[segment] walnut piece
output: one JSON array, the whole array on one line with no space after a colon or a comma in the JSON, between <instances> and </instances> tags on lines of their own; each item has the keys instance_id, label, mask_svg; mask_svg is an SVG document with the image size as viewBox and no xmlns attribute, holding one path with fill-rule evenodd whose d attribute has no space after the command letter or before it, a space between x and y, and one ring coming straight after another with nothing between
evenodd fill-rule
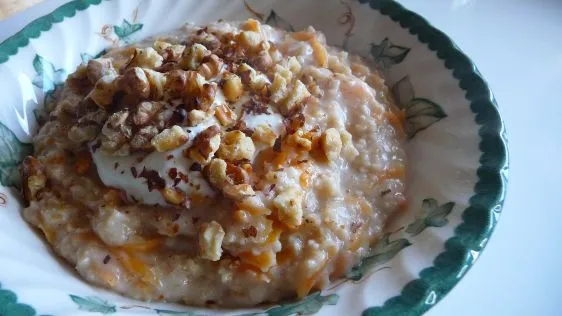
<instances>
[{"instance_id":1,"label":"walnut piece","mask_svg":"<svg viewBox=\"0 0 562 316\"><path fill-rule=\"evenodd\" d=\"M176 205L184 205L186 200L186 193L176 188L171 188L167 187L163 189L162 188L161 193L164 198L168 203Z\"/></svg>"},{"instance_id":2,"label":"walnut piece","mask_svg":"<svg viewBox=\"0 0 562 316\"><path fill-rule=\"evenodd\" d=\"M235 130L226 133L217 152L217 156L226 160L234 161L239 160L248 159L252 159L254 155L255 151L255 146L251 138L247 136L242 132L237 130Z\"/></svg>"},{"instance_id":3,"label":"walnut piece","mask_svg":"<svg viewBox=\"0 0 562 316\"><path fill-rule=\"evenodd\" d=\"M292 88L291 92L288 93L287 97L278 103L278 108L280 112L284 115L289 115L295 111L299 105L307 98L311 96L305 85L299 80L296 80Z\"/></svg>"},{"instance_id":4,"label":"walnut piece","mask_svg":"<svg viewBox=\"0 0 562 316\"><path fill-rule=\"evenodd\" d=\"M209 56L204 58L203 57L202 64L197 68L197 72L203 76L204 78L208 80L218 75L223 66L223 62L217 55L213 54Z\"/></svg>"},{"instance_id":5,"label":"walnut piece","mask_svg":"<svg viewBox=\"0 0 562 316\"><path fill-rule=\"evenodd\" d=\"M82 126L76 125L71 127L67 135L70 140L76 143L83 143L92 140L96 137L100 130L100 126L92 124L87 125L80 125Z\"/></svg>"},{"instance_id":6,"label":"walnut piece","mask_svg":"<svg viewBox=\"0 0 562 316\"><path fill-rule=\"evenodd\" d=\"M256 127L252 136L252 139L256 142L262 143L267 145L271 148L273 146L278 136L277 135L270 127L269 125L265 124L261 124Z\"/></svg>"},{"instance_id":7,"label":"walnut piece","mask_svg":"<svg viewBox=\"0 0 562 316\"><path fill-rule=\"evenodd\" d=\"M164 106L166 103L162 102L152 101L144 101L139 104L135 113L133 116L133 121L135 125L144 125L150 122L155 116Z\"/></svg>"},{"instance_id":8,"label":"walnut piece","mask_svg":"<svg viewBox=\"0 0 562 316\"><path fill-rule=\"evenodd\" d=\"M89 92L88 97L94 101L97 105L103 108L107 107L112 103L113 97L117 91L117 87L116 83L117 75L113 74L109 74L100 78L96 83L93 89Z\"/></svg>"},{"instance_id":9,"label":"walnut piece","mask_svg":"<svg viewBox=\"0 0 562 316\"><path fill-rule=\"evenodd\" d=\"M169 151L175 149L184 144L188 141L189 137L185 130L179 126L175 125L173 127L164 130L152 139L151 143L155 148L159 152L164 152Z\"/></svg>"},{"instance_id":10,"label":"walnut piece","mask_svg":"<svg viewBox=\"0 0 562 316\"><path fill-rule=\"evenodd\" d=\"M205 111L197 110L191 110L188 114L188 119L191 126L195 126L201 123L205 120L207 119L207 114Z\"/></svg>"},{"instance_id":11,"label":"walnut piece","mask_svg":"<svg viewBox=\"0 0 562 316\"><path fill-rule=\"evenodd\" d=\"M227 167L227 163L222 159L218 158L214 158L208 165L208 174L209 182L216 188L221 189L228 184L229 184L228 179L226 173Z\"/></svg>"},{"instance_id":12,"label":"walnut piece","mask_svg":"<svg viewBox=\"0 0 562 316\"><path fill-rule=\"evenodd\" d=\"M144 126L144 127L140 128L130 141L130 145L133 150L150 150L153 146L151 141L158 133L158 129L154 126Z\"/></svg>"},{"instance_id":13,"label":"walnut piece","mask_svg":"<svg viewBox=\"0 0 562 316\"><path fill-rule=\"evenodd\" d=\"M339 156L342 149L342 143L341 139L340 134L335 128L328 128L323 134L321 138L321 145L324 152L328 160L332 161L336 160Z\"/></svg>"},{"instance_id":14,"label":"walnut piece","mask_svg":"<svg viewBox=\"0 0 562 316\"><path fill-rule=\"evenodd\" d=\"M122 77L118 81L119 88L131 95L138 96L142 98L148 98L151 91L149 82L147 77L145 73L142 68L138 67L133 67L126 70Z\"/></svg>"},{"instance_id":15,"label":"walnut piece","mask_svg":"<svg viewBox=\"0 0 562 316\"><path fill-rule=\"evenodd\" d=\"M163 61L163 57L158 54L158 52L151 47L145 48L136 48L133 57L129 63L128 67L132 67L136 66L144 68L149 68L153 69L161 66Z\"/></svg>"},{"instance_id":16,"label":"walnut piece","mask_svg":"<svg viewBox=\"0 0 562 316\"><path fill-rule=\"evenodd\" d=\"M236 121L238 117L237 115L228 105L224 104L219 104L215 109L215 116L218 120L222 126L228 126L232 124Z\"/></svg>"},{"instance_id":17,"label":"walnut piece","mask_svg":"<svg viewBox=\"0 0 562 316\"><path fill-rule=\"evenodd\" d=\"M302 217L303 213L302 204L303 197L302 192L298 188L291 187L286 190L280 193L275 197L273 201L273 205L277 208L279 220L289 225L293 226L297 226L302 224Z\"/></svg>"},{"instance_id":18,"label":"walnut piece","mask_svg":"<svg viewBox=\"0 0 562 316\"><path fill-rule=\"evenodd\" d=\"M212 261L216 261L220 260L222 253L222 243L225 233L221 225L215 221L208 223L204 223L200 226L199 235L199 245L201 253L201 257L208 260Z\"/></svg>"},{"instance_id":19,"label":"walnut piece","mask_svg":"<svg viewBox=\"0 0 562 316\"><path fill-rule=\"evenodd\" d=\"M209 162L215 153L219 148L221 142L220 129L217 125L213 125L204 130L195 137L193 144L189 152L189 156L200 164L205 165Z\"/></svg>"},{"instance_id":20,"label":"walnut piece","mask_svg":"<svg viewBox=\"0 0 562 316\"><path fill-rule=\"evenodd\" d=\"M24 158L21 168L22 190L22 194L26 203L27 207L31 201L36 199L38 192L43 189L46 185L47 180L44 172L42 167L40 163L34 156L28 156Z\"/></svg>"},{"instance_id":21,"label":"walnut piece","mask_svg":"<svg viewBox=\"0 0 562 316\"><path fill-rule=\"evenodd\" d=\"M105 75L115 75L117 74L114 68L110 59L106 58L99 58L97 59L92 59L88 61L86 68L87 76L91 83L95 83Z\"/></svg>"},{"instance_id":22,"label":"walnut piece","mask_svg":"<svg viewBox=\"0 0 562 316\"><path fill-rule=\"evenodd\" d=\"M181 59L180 64L183 69L192 70L196 70L200 66L203 59L212 53L204 46L198 43L195 43L190 47L184 50Z\"/></svg>"},{"instance_id":23,"label":"walnut piece","mask_svg":"<svg viewBox=\"0 0 562 316\"><path fill-rule=\"evenodd\" d=\"M225 97L228 101L232 102L236 102L243 93L243 86L240 77L235 74L229 73L224 75L222 83L222 87L223 93Z\"/></svg>"}]
</instances>

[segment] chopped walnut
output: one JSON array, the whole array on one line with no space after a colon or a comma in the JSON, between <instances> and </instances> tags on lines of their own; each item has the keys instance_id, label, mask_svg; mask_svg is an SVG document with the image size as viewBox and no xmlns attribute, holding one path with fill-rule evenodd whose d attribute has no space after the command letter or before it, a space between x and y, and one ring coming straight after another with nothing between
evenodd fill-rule
<instances>
[{"instance_id":1,"label":"chopped walnut","mask_svg":"<svg viewBox=\"0 0 562 316\"><path fill-rule=\"evenodd\" d=\"M287 90L288 80L280 74L279 73L275 73L273 81L270 87L271 99L274 103L276 103L282 100L286 96L288 92Z\"/></svg>"},{"instance_id":2,"label":"chopped walnut","mask_svg":"<svg viewBox=\"0 0 562 316\"><path fill-rule=\"evenodd\" d=\"M158 52L151 47L145 48L136 48L133 57L129 63L127 67L132 67L136 66L144 68L156 68L161 66L163 61L163 57L158 54Z\"/></svg>"},{"instance_id":3,"label":"chopped walnut","mask_svg":"<svg viewBox=\"0 0 562 316\"><path fill-rule=\"evenodd\" d=\"M118 81L119 88L126 92L126 93L144 98L149 98L151 90L150 88L150 84L146 75L142 68L136 67L128 68L123 75Z\"/></svg>"},{"instance_id":4,"label":"chopped walnut","mask_svg":"<svg viewBox=\"0 0 562 316\"><path fill-rule=\"evenodd\" d=\"M288 58L287 63L287 67L293 75L297 75L301 70L301 65L295 56L292 56Z\"/></svg>"},{"instance_id":5,"label":"chopped walnut","mask_svg":"<svg viewBox=\"0 0 562 316\"><path fill-rule=\"evenodd\" d=\"M217 125L213 125L204 130L199 134L195 138L192 146L189 151L189 155L192 159L196 161L202 165L206 165L211 159L214 154L219 148L221 141L220 133L220 129Z\"/></svg>"},{"instance_id":6,"label":"chopped walnut","mask_svg":"<svg viewBox=\"0 0 562 316\"><path fill-rule=\"evenodd\" d=\"M246 170L236 165L219 158L213 158L206 169L206 174L210 182L214 187L223 191L227 195L235 195L237 191L249 193L251 189L246 186L240 186L240 185L249 183L249 176ZM230 188L234 186L237 188Z\"/></svg>"},{"instance_id":7,"label":"chopped walnut","mask_svg":"<svg viewBox=\"0 0 562 316\"><path fill-rule=\"evenodd\" d=\"M206 83L204 77L198 73L191 71L187 71L187 80L186 85L184 89L184 96L183 100L185 104L189 105L190 109L197 109L207 111L213 103L215 98L216 92L216 83Z\"/></svg>"},{"instance_id":8,"label":"chopped walnut","mask_svg":"<svg viewBox=\"0 0 562 316\"><path fill-rule=\"evenodd\" d=\"M148 101L144 101L139 104L136 111L133 116L133 120L134 124L139 125L144 125L150 122L155 116L164 106L166 102Z\"/></svg>"},{"instance_id":9,"label":"chopped walnut","mask_svg":"<svg viewBox=\"0 0 562 316\"><path fill-rule=\"evenodd\" d=\"M166 76L159 72L149 69L143 69L150 85L150 95L152 99L159 99L163 98L164 94L164 88L166 84Z\"/></svg>"},{"instance_id":10,"label":"chopped walnut","mask_svg":"<svg viewBox=\"0 0 562 316\"><path fill-rule=\"evenodd\" d=\"M216 83L205 83L201 88L200 95L196 98L197 106L198 109L205 111L209 110L211 106L214 102L216 94L216 90L217 88Z\"/></svg>"},{"instance_id":11,"label":"chopped walnut","mask_svg":"<svg viewBox=\"0 0 562 316\"><path fill-rule=\"evenodd\" d=\"M339 156L342 149L342 142L340 137L340 133L334 128L328 128L324 133L321 138L321 142L322 148L328 160L332 161L336 160Z\"/></svg>"},{"instance_id":12,"label":"chopped walnut","mask_svg":"<svg viewBox=\"0 0 562 316\"><path fill-rule=\"evenodd\" d=\"M164 87L165 95L166 99L174 99L182 97L187 86L188 80L188 72L180 69L176 69L165 74L167 78L166 83Z\"/></svg>"},{"instance_id":13,"label":"chopped walnut","mask_svg":"<svg viewBox=\"0 0 562 316\"><path fill-rule=\"evenodd\" d=\"M164 152L169 151L175 149L184 144L188 141L189 137L185 130L175 124L172 128L166 129L152 139L151 143L155 148L159 152Z\"/></svg>"},{"instance_id":14,"label":"chopped walnut","mask_svg":"<svg viewBox=\"0 0 562 316\"><path fill-rule=\"evenodd\" d=\"M228 73L224 75L222 83L222 87L223 93L225 97L228 101L233 102L237 101L243 93L243 88L242 83L240 77L235 74Z\"/></svg>"},{"instance_id":15,"label":"chopped walnut","mask_svg":"<svg viewBox=\"0 0 562 316\"><path fill-rule=\"evenodd\" d=\"M243 79L244 83L249 85L253 91L260 91L270 84L269 79L264 74L260 74L254 69L247 64L243 63L245 64L240 65L238 70L241 74Z\"/></svg>"},{"instance_id":16,"label":"chopped walnut","mask_svg":"<svg viewBox=\"0 0 562 316\"><path fill-rule=\"evenodd\" d=\"M201 32L198 36L194 38L194 42L197 43L201 44L207 48L208 50L213 51L217 50L221 45L221 43L219 39L214 35L206 32Z\"/></svg>"},{"instance_id":17,"label":"chopped walnut","mask_svg":"<svg viewBox=\"0 0 562 316\"><path fill-rule=\"evenodd\" d=\"M116 93L117 89L116 81L117 75L113 74L109 74L104 76L98 80L93 88L87 96L94 101L97 105L103 108L107 107L112 103L113 97Z\"/></svg>"},{"instance_id":18,"label":"chopped walnut","mask_svg":"<svg viewBox=\"0 0 562 316\"><path fill-rule=\"evenodd\" d=\"M208 115L205 111L197 110L191 110L188 114L188 119L191 126L195 126L201 123L205 120L206 120Z\"/></svg>"},{"instance_id":19,"label":"chopped walnut","mask_svg":"<svg viewBox=\"0 0 562 316\"><path fill-rule=\"evenodd\" d=\"M278 212L278 216L279 220L289 225L293 226L297 226L302 224L302 219L303 213L302 204L303 196L302 192L298 188L291 187L277 195L273 201L273 205L277 208Z\"/></svg>"},{"instance_id":20,"label":"chopped walnut","mask_svg":"<svg viewBox=\"0 0 562 316\"><path fill-rule=\"evenodd\" d=\"M245 30L246 31L250 31L259 32L260 30L260 22L254 19L250 18L251 19L248 19L241 24L241 29Z\"/></svg>"},{"instance_id":21,"label":"chopped walnut","mask_svg":"<svg viewBox=\"0 0 562 316\"><path fill-rule=\"evenodd\" d=\"M221 124L223 126L228 126L232 124L236 121L238 117L237 115L228 105L224 104L221 104L216 107L215 112L215 116Z\"/></svg>"},{"instance_id":22,"label":"chopped walnut","mask_svg":"<svg viewBox=\"0 0 562 316\"><path fill-rule=\"evenodd\" d=\"M181 59L180 64L183 69L190 70L196 70L201 64L203 58L209 56L211 53L206 47L198 43L195 43L190 47L184 50Z\"/></svg>"},{"instance_id":23,"label":"chopped walnut","mask_svg":"<svg viewBox=\"0 0 562 316\"><path fill-rule=\"evenodd\" d=\"M131 136L132 132L130 127L125 124L125 122L129 115L129 111L120 111L112 114L108 119L104 125L101 132L101 149L108 153L115 155L124 155L128 154L127 149L126 142ZM117 150L121 149L121 151Z\"/></svg>"},{"instance_id":24,"label":"chopped walnut","mask_svg":"<svg viewBox=\"0 0 562 316\"><path fill-rule=\"evenodd\" d=\"M206 57L202 60L202 64L197 68L197 72L203 76L207 80L212 78L218 75L223 65L223 62L217 55L213 54L207 57Z\"/></svg>"},{"instance_id":25,"label":"chopped walnut","mask_svg":"<svg viewBox=\"0 0 562 316\"><path fill-rule=\"evenodd\" d=\"M343 130L340 134L342 143L342 148L341 152L344 158L349 161L353 161L359 154L359 152L355 147L352 140L352 135L347 131Z\"/></svg>"},{"instance_id":26,"label":"chopped walnut","mask_svg":"<svg viewBox=\"0 0 562 316\"><path fill-rule=\"evenodd\" d=\"M43 189L46 185L47 179L42 167L39 161L35 157L31 156L28 156L24 158L21 168L22 190L22 194L27 205L36 198L38 192Z\"/></svg>"},{"instance_id":27,"label":"chopped walnut","mask_svg":"<svg viewBox=\"0 0 562 316\"><path fill-rule=\"evenodd\" d=\"M176 188L171 188L167 187L163 189L162 188L161 193L164 198L168 203L176 205L185 205L185 203L187 196L185 192Z\"/></svg>"},{"instance_id":28,"label":"chopped walnut","mask_svg":"<svg viewBox=\"0 0 562 316\"><path fill-rule=\"evenodd\" d=\"M262 51L258 54L250 59L250 64L252 64L255 68L259 70L259 71L266 72L272 67L273 63L272 57L271 56L268 51L263 50L265 51Z\"/></svg>"},{"instance_id":29,"label":"chopped walnut","mask_svg":"<svg viewBox=\"0 0 562 316\"><path fill-rule=\"evenodd\" d=\"M89 141L94 139L98 134L100 130L100 126L92 124L87 125L76 125L71 127L67 135L70 140L76 143L81 143Z\"/></svg>"},{"instance_id":30,"label":"chopped walnut","mask_svg":"<svg viewBox=\"0 0 562 316\"><path fill-rule=\"evenodd\" d=\"M262 40L260 33L253 31L243 31L237 35L237 38L241 46L250 51L253 51L257 49Z\"/></svg>"},{"instance_id":31,"label":"chopped walnut","mask_svg":"<svg viewBox=\"0 0 562 316\"><path fill-rule=\"evenodd\" d=\"M182 45L171 44L166 42L160 41L155 41L153 46L156 50L163 58L164 62L174 61L178 61L182 55L186 47Z\"/></svg>"},{"instance_id":32,"label":"chopped walnut","mask_svg":"<svg viewBox=\"0 0 562 316\"><path fill-rule=\"evenodd\" d=\"M223 193L228 197L236 201L240 201L248 197L256 195L251 185L247 184L238 184L236 185L228 185L223 188Z\"/></svg>"},{"instance_id":33,"label":"chopped walnut","mask_svg":"<svg viewBox=\"0 0 562 316\"><path fill-rule=\"evenodd\" d=\"M270 147L274 146L275 141L278 137L276 133L271 129L269 125L265 124L261 124L256 127L252 136L252 139L256 142L265 144Z\"/></svg>"},{"instance_id":34,"label":"chopped walnut","mask_svg":"<svg viewBox=\"0 0 562 316\"><path fill-rule=\"evenodd\" d=\"M222 243L225 233L221 225L215 221L208 223L204 223L200 226L199 235L199 245L201 252L201 257L208 260L212 261L216 261L220 260L222 253Z\"/></svg>"},{"instance_id":35,"label":"chopped walnut","mask_svg":"<svg viewBox=\"0 0 562 316\"><path fill-rule=\"evenodd\" d=\"M288 142L293 145L302 150L306 151L310 151L312 148L312 141L308 138L306 137L305 132L301 129L299 129L288 137Z\"/></svg>"},{"instance_id":36,"label":"chopped walnut","mask_svg":"<svg viewBox=\"0 0 562 316\"><path fill-rule=\"evenodd\" d=\"M105 75L115 75L117 74L114 68L110 59L106 58L99 58L97 59L92 59L88 61L86 68L87 76L91 83L95 83Z\"/></svg>"},{"instance_id":37,"label":"chopped walnut","mask_svg":"<svg viewBox=\"0 0 562 316\"><path fill-rule=\"evenodd\" d=\"M133 150L147 150L151 149L153 145L152 145L151 141L158 133L158 129L153 126L144 126L138 130L131 140L130 145Z\"/></svg>"},{"instance_id":38,"label":"chopped walnut","mask_svg":"<svg viewBox=\"0 0 562 316\"><path fill-rule=\"evenodd\" d=\"M233 161L247 159L252 159L254 155L255 151L255 147L253 142L251 138L245 135L243 132L235 130L226 133L220 146L217 152L217 156L224 159Z\"/></svg>"},{"instance_id":39,"label":"chopped walnut","mask_svg":"<svg viewBox=\"0 0 562 316\"><path fill-rule=\"evenodd\" d=\"M299 80L296 80L291 91L285 99L278 103L278 108L281 113L285 115L291 114L298 106L300 104L307 98L311 96L305 85Z\"/></svg>"},{"instance_id":40,"label":"chopped walnut","mask_svg":"<svg viewBox=\"0 0 562 316\"><path fill-rule=\"evenodd\" d=\"M218 158L214 158L208 165L208 174L209 182L216 188L221 189L228 184L229 184L228 179L226 173L227 167L227 163L222 159Z\"/></svg>"}]
</instances>

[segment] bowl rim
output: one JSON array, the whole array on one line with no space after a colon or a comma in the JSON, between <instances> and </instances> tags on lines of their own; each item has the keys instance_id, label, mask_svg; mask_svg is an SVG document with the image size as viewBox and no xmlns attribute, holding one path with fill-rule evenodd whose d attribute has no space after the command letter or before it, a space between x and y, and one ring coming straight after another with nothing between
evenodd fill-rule
<instances>
[{"instance_id":1,"label":"bowl rim","mask_svg":"<svg viewBox=\"0 0 562 316\"><path fill-rule=\"evenodd\" d=\"M469 205L462 213L462 221L454 230L454 234L445 241L445 249L434 258L433 265L420 271L418 278L408 282L397 296L387 299L383 305L365 309L362 315L401 315L422 314L443 298L458 282L471 267L487 243L498 221L505 197L508 176L509 162L505 125L500 116L498 106L491 90L475 65L449 37L415 12L409 10L393 0L358 0L362 4L368 4L370 8L389 18L414 35L443 61L445 67L449 69L463 91L472 111L475 115L475 122L479 127L478 133L480 137L479 148L481 152L474 193L469 200ZM99 5L104 0L73 0L34 20L0 44L0 65L6 63L10 57L16 55L19 49L27 46L30 40L37 38L55 24L60 23L67 17L73 17L77 12L85 10L91 5ZM21 308L35 310L31 306L21 303L13 303ZM0 292L13 292L2 288L0 282Z\"/></svg>"},{"instance_id":2,"label":"bowl rim","mask_svg":"<svg viewBox=\"0 0 562 316\"><path fill-rule=\"evenodd\" d=\"M474 63L468 57L446 34L439 30L424 18L393 0L358 0L363 4L368 3L371 8L388 17L415 36L443 61L446 68L452 71L453 77L458 80L459 86L465 93L465 98L469 101L471 110L475 115L475 121L479 128L478 133L480 137L479 147L481 154L479 161L480 165L476 171L478 179L474 187L474 193L469 200L469 205L462 213L462 222L454 229L454 235L445 241L445 250L436 256L432 266L424 268L419 274L418 278L407 283L402 289L400 295L387 299L383 305L366 309L362 314L367 316L394 315L415 315L422 314L437 303L453 288L472 266L483 250L496 226L504 203L507 185L509 162L505 124L500 116L498 105L491 90Z\"/></svg>"}]
</instances>

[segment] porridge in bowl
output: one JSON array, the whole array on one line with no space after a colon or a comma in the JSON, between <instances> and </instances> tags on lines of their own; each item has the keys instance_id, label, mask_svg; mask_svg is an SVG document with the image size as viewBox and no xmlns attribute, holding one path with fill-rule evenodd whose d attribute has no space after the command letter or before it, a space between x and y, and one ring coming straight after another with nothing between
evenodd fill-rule
<instances>
[{"instance_id":1,"label":"porridge in bowl","mask_svg":"<svg viewBox=\"0 0 562 316\"><path fill-rule=\"evenodd\" d=\"M113 48L101 57L80 65L56 94L56 101L48 105L46 118L33 142L35 155L27 157L22 165L23 193L28 205L23 212L24 219L40 229L55 252L69 262L85 280L137 299L176 302L198 305L246 306L304 296L342 276L361 260L380 236L387 217L405 206L405 166L403 114L395 107L382 77L358 58L326 45L325 36L311 28L298 32L285 32L249 19L244 22L218 22L202 27L188 25L173 33L125 47Z\"/></svg>"}]
</instances>

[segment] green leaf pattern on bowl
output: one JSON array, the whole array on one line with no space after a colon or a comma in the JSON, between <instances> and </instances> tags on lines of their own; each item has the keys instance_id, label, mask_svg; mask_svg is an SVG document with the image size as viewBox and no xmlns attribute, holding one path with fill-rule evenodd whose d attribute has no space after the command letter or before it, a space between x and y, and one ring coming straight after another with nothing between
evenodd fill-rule
<instances>
[{"instance_id":1,"label":"green leaf pattern on bowl","mask_svg":"<svg viewBox=\"0 0 562 316\"><path fill-rule=\"evenodd\" d=\"M379 44L371 43L371 54L374 60L376 66L380 69L384 70L389 68L393 65L401 63L406 57L410 51L410 48L405 47L392 44L388 38L384 38Z\"/></svg>"},{"instance_id":2,"label":"green leaf pattern on bowl","mask_svg":"<svg viewBox=\"0 0 562 316\"><path fill-rule=\"evenodd\" d=\"M18 140L15 134L3 124L1 122L0 125L0 181L2 185L7 187L10 186L17 188L20 186L19 165L27 155L31 154L33 149L31 144L24 143Z\"/></svg>"},{"instance_id":3,"label":"green leaf pattern on bowl","mask_svg":"<svg viewBox=\"0 0 562 316\"><path fill-rule=\"evenodd\" d=\"M423 200L422 207L424 211L423 215L419 217L412 223L406 228L406 232L412 234L410 235L415 236L419 234L428 227L440 227L445 226L448 222L447 217L451 212L454 207L455 203L453 202L448 202L439 206L436 200L432 198L428 198Z\"/></svg>"},{"instance_id":4,"label":"green leaf pattern on bowl","mask_svg":"<svg viewBox=\"0 0 562 316\"><path fill-rule=\"evenodd\" d=\"M95 296L82 297L75 295L70 294L69 296L74 303L78 306L79 310L90 312L95 312L103 314L110 314L116 312L116 306L107 302L107 301Z\"/></svg>"},{"instance_id":5,"label":"green leaf pattern on bowl","mask_svg":"<svg viewBox=\"0 0 562 316\"><path fill-rule=\"evenodd\" d=\"M114 25L113 28L114 32L120 40L126 42L124 43L129 43L130 37L133 33L137 32L142 29L143 25L144 24L138 23L130 23L128 20L124 19L120 26Z\"/></svg>"},{"instance_id":6,"label":"green leaf pattern on bowl","mask_svg":"<svg viewBox=\"0 0 562 316\"><path fill-rule=\"evenodd\" d=\"M5 316L35 316L36 313L35 309L28 305L20 303L18 303L17 295L13 292L3 288L0 282L0 315Z\"/></svg>"}]
</instances>

